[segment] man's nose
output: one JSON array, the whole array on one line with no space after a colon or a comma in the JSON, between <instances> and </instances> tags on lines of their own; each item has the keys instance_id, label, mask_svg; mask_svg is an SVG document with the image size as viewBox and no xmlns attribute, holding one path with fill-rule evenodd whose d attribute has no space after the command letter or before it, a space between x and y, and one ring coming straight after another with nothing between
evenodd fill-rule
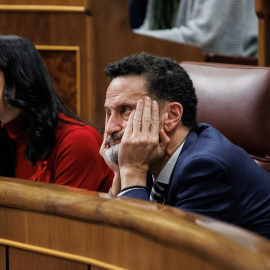
<instances>
[{"instance_id":1,"label":"man's nose","mask_svg":"<svg viewBox=\"0 0 270 270\"><path fill-rule=\"evenodd\" d=\"M106 133L109 135L113 134L114 132L118 132L122 130L123 128L123 119L122 119L113 113L112 113L110 117L107 120L105 128Z\"/></svg>"}]
</instances>

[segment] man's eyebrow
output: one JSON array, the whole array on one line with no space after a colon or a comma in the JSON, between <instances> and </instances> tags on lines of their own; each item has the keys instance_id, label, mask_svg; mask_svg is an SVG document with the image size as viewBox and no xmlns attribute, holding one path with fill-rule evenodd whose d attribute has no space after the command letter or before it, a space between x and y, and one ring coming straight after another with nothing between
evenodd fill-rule
<instances>
[{"instance_id":1,"label":"man's eyebrow","mask_svg":"<svg viewBox=\"0 0 270 270\"><path fill-rule=\"evenodd\" d=\"M134 104L126 103L122 103L115 106L114 105L114 109L120 108L123 107L136 107L136 101ZM107 110L111 110L105 105L107 104L104 104L104 108Z\"/></svg>"}]
</instances>

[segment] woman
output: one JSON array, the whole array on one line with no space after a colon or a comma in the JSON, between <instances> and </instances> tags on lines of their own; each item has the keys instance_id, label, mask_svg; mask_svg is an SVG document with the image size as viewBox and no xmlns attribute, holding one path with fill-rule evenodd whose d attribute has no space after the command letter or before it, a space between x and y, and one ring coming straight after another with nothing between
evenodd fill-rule
<instances>
[{"instance_id":1,"label":"woman","mask_svg":"<svg viewBox=\"0 0 270 270\"><path fill-rule=\"evenodd\" d=\"M85 123L67 109L59 100L56 95L47 70L35 46L29 41L21 37L12 35L0 35L0 159L0 175L77 187L92 190L108 192L114 175L99 154L102 139L98 131L93 127Z\"/></svg>"}]
</instances>

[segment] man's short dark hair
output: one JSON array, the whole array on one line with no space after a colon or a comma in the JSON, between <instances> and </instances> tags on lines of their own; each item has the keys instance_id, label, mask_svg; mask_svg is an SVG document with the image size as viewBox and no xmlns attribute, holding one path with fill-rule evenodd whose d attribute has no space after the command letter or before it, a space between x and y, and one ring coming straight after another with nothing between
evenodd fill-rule
<instances>
[{"instance_id":1,"label":"man's short dark hair","mask_svg":"<svg viewBox=\"0 0 270 270\"><path fill-rule=\"evenodd\" d=\"M177 62L167 58L155 56L146 53L142 53L129 56L124 58L118 62L108 64L105 69L105 74L111 80L119 76L136 75L142 76L146 78L148 95L159 102L169 101L170 102L179 102L183 107L182 124L186 126L191 130L197 127L196 113L197 111L197 99L192 81L187 73Z\"/></svg>"}]
</instances>

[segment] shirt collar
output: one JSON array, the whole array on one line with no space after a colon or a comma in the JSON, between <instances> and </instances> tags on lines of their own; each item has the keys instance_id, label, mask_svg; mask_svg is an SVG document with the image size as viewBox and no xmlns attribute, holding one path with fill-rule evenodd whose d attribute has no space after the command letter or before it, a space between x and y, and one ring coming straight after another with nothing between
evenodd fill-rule
<instances>
[{"instance_id":1,"label":"shirt collar","mask_svg":"<svg viewBox=\"0 0 270 270\"><path fill-rule=\"evenodd\" d=\"M161 183L168 184L173 170L178 158L185 142L185 139L182 144L178 147L171 157L161 171L156 180L154 177L153 175L153 180Z\"/></svg>"}]
</instances>

